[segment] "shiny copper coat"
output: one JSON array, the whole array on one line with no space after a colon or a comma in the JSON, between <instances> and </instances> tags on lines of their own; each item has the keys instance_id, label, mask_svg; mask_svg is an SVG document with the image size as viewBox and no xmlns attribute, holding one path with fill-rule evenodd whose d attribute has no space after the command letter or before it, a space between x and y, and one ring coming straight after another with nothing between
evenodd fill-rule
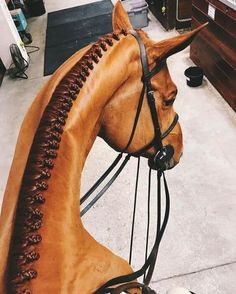
<instances>
[{"instance_id":1,"label":"shiny copper coat","mask_svg":"<svg viewBox=\"0 0 236 294\"><path fill-rule=\"evenodd\" d=\"M128 263L97 242L84 228L79 215L79 202L80 178L85 160L97 135L101 136L114 148L118 150L124 148L129 138L142 85L141 80L141 68L138 44L128 31L132 27L120 2L114 7L113 20L114 32L103 37L95 44L86 47L75 54L58 69L37 96L27 114L21 128L3 202L0 226L0 293L35 294L66 294L91 293L109 279L116 276L133 272ZM177 90L170 77L166 65L152 80L157 102L157 107L161 128L166 129L174 117L173 107L169 100L174 101ZM154 66L155 62L181 50L188 45L198 30L158 43L151 41L145 33L139 31L147 50L150 68ZM153 128L149 110L146 101L143 106L134 139L127 152L135 152L153 139ZM164 144L171 143L175 149L174 159L178 162L182 152L182 136L179 123L165 140ZM154 150L150 150L143 156L150 156Z\"/></svg>"}]
</instances>

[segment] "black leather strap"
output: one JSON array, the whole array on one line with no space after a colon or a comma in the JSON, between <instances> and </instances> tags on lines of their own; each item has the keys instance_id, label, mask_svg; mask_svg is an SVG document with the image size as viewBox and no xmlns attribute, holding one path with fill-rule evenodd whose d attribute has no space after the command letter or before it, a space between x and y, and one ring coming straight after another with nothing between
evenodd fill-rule
<instances>
[{"instance_id":1,"label":"black leather strap","mask_svg":"<svg viewBox=\"0 0 236 294\"><path fill-rule=\"evenodd\" d=\"M166 60L161 60L159 61L160 60L156 61L156 65L150 72L145 75L145 77L143 77L145 83L145 80L148 81L157 74L166 63Z\"/></svg>"},{"instance_id":2,"label":"black leather strap","mask_svg":"<svg viewBox=\"0 0 236 294\"><path fill-rule=\"evenodd\" d=\"M157 293L146 285L141 283L135 282L131 282L117 287L112 290L111 289L111 294L117 294L124 293L124 291L125 291L136 288L137 289L138 287L141 291L142 289L142 294L155 294Z\"/></svg>"},{"instance_id":3,"label":"black leather strap","mask_svg":"<svg viewBox=\"0 0 236 294\"><path fill-rule=\"evenodd\" d=\"M141 110L143 103L145 92L145 85L143 84L142 90L139 98L139 102L136 113L134 121L133 126L129 140L127 144L123 150L121 151L123 152L127 151L127 150L131 143L133 139L137 125Z\"/></svg>"},{"instance_id":4,"label":"black leather strap","mask_svg":"<svg viewBox=\"0 0 236 294\"><path fill-rule=\"evenodd\" d=\"M120 153L115 159L111 165L109 167L103 174L96 182L86 193L82 198L81 196L80 205L82 205L89 197L99 186L106 178L117 165L121 159L122 157L122 153Z\"/></svg>"},{"instance_id":5,"label":"black leather strap","mask_svg":"<svg viewBox=\"0 0 236 294\"><path fill-rule=\"evenodd\" d=\"M167 184L164 173L159 172L158 175L158 181L162 180L161 179L162 174L163 176L164 185L166 200L166 208L165 210L163 222L161 226L160 230L157 230L155 241L152 249L146 261L143 266L139 270L132 273L114 278L108 281L102 286L97 290L93 294L98 294L111 293L112 288L109 287L114 286L120 284L131 282L135 280L141 276L148 270L147 275L145 282L146 286L150 280L153 273L154 268L156 261L156 259L159 248L160 243L166 227L168 221L170 208L170 199L169 192ZM158 197L162 197L160 193Z\"/></svg>"},{"instance_id":6,"label":"black leather strap","mask_svg":"<svg viewBox=\"0 0 236 294\"><path fill-rule=\"evenodd\" d=\"M154 145L156 148L156 150L158 150L162 149L163 145L162 146L161 134L160 125L158 119L157 109L156 108L154 94L153 90L149 90L147 93L147 97L150 110L152 118L154 129L155 134L154 141Z\"/></svg>"},{"instance_id":7,"label":"black leather strap","mask_svg":"<svg viewBox=\"0 0 236 294\"><path fill-rule=\"evenodd\" d=\"M161 138L162 140L169 135L169 133L173 130L176 125L178 121L179 117L177 113L175 113L175 116L171 124L166 131L165 131L161 134Z\"/></svg>"},{"instance_id":8,"label":"black leather strap","mask_svg":"<svg viewBox=\"0 0 236 294\"><path fill-rule=\"evenodd\" d=\"M85 207L81 212L80 215L81 217L97 202L108 189L119 175L127 163L131 156L129 153L125 158L123 162L113 176L110 180L102 189Z\"/></svg>"},{"instance_id":9,"label":"black leather strap","mask_svg":"<svg viewBox=\"0 0 236 294\"><path fill-rule=\"evenodd\" d=\"M174 118L171 124L168 128L168 129L164 131L161 135L161 138L162 140L170 134L170 133L174 128L178 121L179 117L177 113L176 113ZM150 143L146 145L141 149L138 151L131 154L132 156L137 157L141 155L146 151L155 146L155 136L154 138Z\"/></svg>"},{"instance_id":10,"label":"black leather strap","mask_svg":"<svg viewBox=\"0 0 236 294\"><path fill-rule=\"evenodd\" d=\"M142 66L142 73L143 71L142 79L143 83L145 86L147 93L148 104L150 109L153 124L154 128L155 137L154 138L154 143L157 149L158 150L159 150L163 147L162 145L161 134L160 125L158 119L157 111L155 101L154 93L150 80L153 75L152 74L157 72L161 70L162 66L158 66L153 70L150 73L149 68L148 61L145 47L140 37L136 31L132 30L131 33L136 39L139 45L140 51L140 55Z\"/></svg>"}]
</instances>

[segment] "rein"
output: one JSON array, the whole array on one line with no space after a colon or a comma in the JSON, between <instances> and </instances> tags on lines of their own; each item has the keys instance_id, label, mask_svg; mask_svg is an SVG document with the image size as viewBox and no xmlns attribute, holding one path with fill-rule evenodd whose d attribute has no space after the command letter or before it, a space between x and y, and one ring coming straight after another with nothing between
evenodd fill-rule
<instances>
[{"instance_id":1,"label":"rein","mask_svg":"<svg viewBox=\"0 0 236 294\"><path fill-rule=\"evenodd\" d=\"M132 273L114 278L108 281L93 293L96 294L102 294L106 293L117 294L132 288L140 288L143 293L156 293L148 287L152 277L155 266L160 243L168 221L170 208L170 197L164 171L170 168L170 162L174 153L174 149L172 145L163 146L162 141L174 128L178 121L178 115L176 114L168 129L161 133L155 101L154 92L151 83L151 78L157 74L162 68L166 61L164 60L159 63L150 72L145 47L137 32L132 30L131 33L136 39L139 45L140 51L140 55L142 66L142 80L143 84L135 117L130 137L128 143L116 158L111 165L97 181L81 199L79 204L83 204L115 168L121 160L124 153L130 145L133 139L140 114L145 94L146 93L154 129L154 139L147 145L142 148L137 152L126 155L123 161L120 165L115 173L103 188L99 192L85 207L81 212L81 217L89 210L108 189L119 175L129 160L131 156L138 157L135 191L133 219L132 224L130 248L129 263L131 263L132 256L133 238L137 197L138 184L140 161L141 154L154 146L156 153L152 159L149 159L149 168L148 203L148 219L145 256L145 263L140 269ZM151 251L148 256L149 225L150 209L151 177L152 168L157 171L157 179L158 183L157 190L157 209L156 232L156 237ZM165 192L165 210L162 223L161 222L161 182L162 178ZM135 280L143 275L143 283L133 282ZM119 284L122 284L115 288L110 288Z\"/></svg>"}]
</instances>

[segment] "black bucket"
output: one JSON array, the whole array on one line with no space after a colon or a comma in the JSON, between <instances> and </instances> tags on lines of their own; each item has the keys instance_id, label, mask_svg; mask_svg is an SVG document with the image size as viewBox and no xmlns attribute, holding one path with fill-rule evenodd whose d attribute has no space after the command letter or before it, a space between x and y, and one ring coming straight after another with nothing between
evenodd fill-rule
<instances>
[{"instance_id":1,"label":"black bucket","mask_svg":"<svg viewBox=\"0 0 236 294\"><path fill-rule=\"evenodd\" d=\"M43 0L25 0L25 3L27 8L30 15L30 16L34 17L35 16L40 16L44 14L46 12Z\"/></svg>"},{"instance_id":2,"label":"black bucket","mask_svg":"<svg viewBox=\"0 0 236 294\"><path fill-rule=\"evenodd\" d=\"M191 87L196 87L201 85L202 84L203 76L203 71L200 67L194 66L187 68L184 73L187 78L187 85Z\"/></svg>"}]
</instances>

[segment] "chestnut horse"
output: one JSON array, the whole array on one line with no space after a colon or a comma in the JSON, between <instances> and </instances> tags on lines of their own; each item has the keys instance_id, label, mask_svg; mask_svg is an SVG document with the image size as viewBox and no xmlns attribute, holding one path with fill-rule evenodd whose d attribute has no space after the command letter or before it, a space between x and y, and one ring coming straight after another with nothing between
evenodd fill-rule
<instances>
[{"instance_id":1,"label":"chestnut horse","mask_svg":"<svg viewBox=\"0 0 236 294\"><path fill-rule=\"evenodd\" d=\"M128 263L97 242L85 229L80 217L79 193L80 189L79 179L87 156L98 134L111 146L117 150L121 150L125 147L130 136L142 86L142 69L138 43L130 32L132 28L127 15L119 1L113 11L113 32L77 52L57 70L37 96L27 114L21 128L3 202L0 227L0 293L69 294L91 294L111 278L130 273L132 269ZM150 81L154 90L157 113L162 133L168 128L175 116L173 105L177 89L170 76L165 62L161 69ZM150 69L170 55L184 49L200 29L157 43L149 39L146 33L141 30L137 31L146 49ZM144 100L133 139L126 152L132 154L153 140L154 130L148 102ZM182 136L180 126L178 122L171 132L163 141L163 145L171 144L174 148L173 162L178 164L182 151ZM141 154L146 157L153 157L154 147Z\"/></svg>"}]
</instances>

